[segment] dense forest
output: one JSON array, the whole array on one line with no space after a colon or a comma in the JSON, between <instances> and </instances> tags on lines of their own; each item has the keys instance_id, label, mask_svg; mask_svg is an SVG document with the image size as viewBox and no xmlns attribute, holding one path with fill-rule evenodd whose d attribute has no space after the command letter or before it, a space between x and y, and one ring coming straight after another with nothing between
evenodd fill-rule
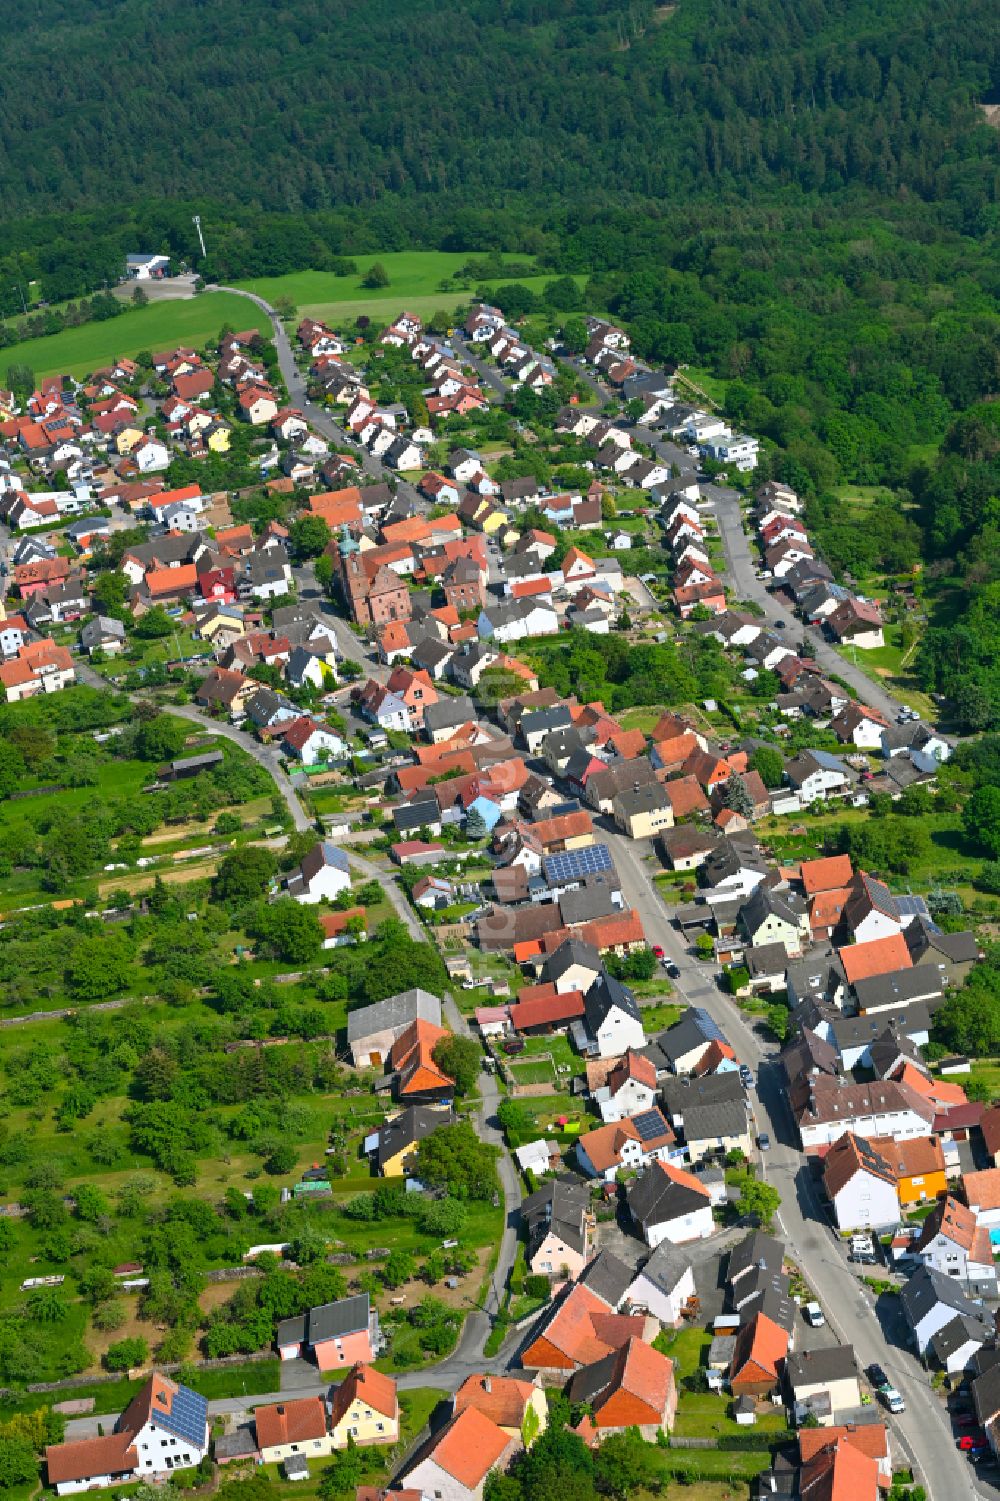
<instances>
[{"instance_id":1,"label":"dense forest","mask_svg":"<svg viewBox=\"0 0 1000 1501\"><path fill-rule=\"evenodd\" d=\"M693 365L725 381L726 412L769 442L765 465L808 495L810 526L837 568L860 576L907 571L923 559L936 615L919 660L926 685L957 698L964 727L1000 724L997 650L986 623L996 618L998 460L993 425L977 408L1000 394L1000 136L981 107L1000 98L1000 6L986 0L690 0L655 8L643 0L468 0L460 24L444 1L303 0L292 9L257 0L31 0L12 0L0 46L6 102L0 124L0 313L13 314L23 285L49 301L81 297L118 278L126 250L165 250L215 280L337 267L342 256L413 247L534 253L541 271L589 273L584 303L629 322L638 352L654 360ZM889 485L894 493L857 526L841 511L838 484ZM208 229L210 261L195 262L194 211Z\"/></svg>"}]
</instances>

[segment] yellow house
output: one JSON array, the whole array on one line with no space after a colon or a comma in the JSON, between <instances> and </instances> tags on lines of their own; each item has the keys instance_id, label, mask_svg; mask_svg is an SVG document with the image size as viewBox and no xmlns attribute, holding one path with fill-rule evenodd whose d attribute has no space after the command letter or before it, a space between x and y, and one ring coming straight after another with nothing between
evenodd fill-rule
<instances>
[{"instance_id":1,"label":"yellow house","mask_svg":"<svg viewBox=\"0 0 1000 1501\"><path fill-rule=\"evenodd\" d=\"M377 1162L380 1173L386 1177L402 1177L407 1174L409 1166L417 1151L421 1140L442 1124L450 1121L453 1117L449 1108L431 1105L414 1105L406 1108L383 1122L377 1136Z\"/></svg>"},{"instance_id":2,"label":"yellow house","mask_svg":"<svg viewBox=\"0 0 1000 1501\"><path fill-rule=\"evenodd\" d=\"M217 453L227 453L230 449L230 442L231 430L227 425L220 423L207 432L205 440L210 451Z\"/></svg>"},{"instance_id":3,"label":"yellow house","mask_svg":"<svg viewBox=\"0 0 1000 1501\"><path fill-rule=\"evenodd\" d=\"M483 532L488 536L493 536L509 525L507 516L501 511L497 509L491 509L484 515L480 512L477 516L477 520L482 527Z\"/></svg>"},{"instance_id":4,"label":"yellow house","mask_svg":"<svg viewBox=\"0 0 1000 1501\"><path fill-rule=\"evenodd\" d=\"M342 1383L334 1389L331 1398L330 1432L334 1448L346 1448L350 1438L358 1445L389 1444L397 1441L399 1434L399 1413L396 1384L392 1378L358 1362L351 1369Z\"/></svg>"},{"instance_id":5,"label":"yellow house","mask_svg":"<svg viewBox=\"0 0 1000 1501\"><path fill-rule=\"evenodd\" d=\"M141 428L129 426L117 434L115 441L116 452L120 455L129 456L138 443L144 438L145 434Z\"/></svg>"},{"instance_id":6,"label":"yellow house","mask_svg":"<svg viewBox=\"0 0 1000 1501\"><path fill-rule=\"evenodd\" d=\"M242 618L220 609L214 612L210 611L197 626L194 633L201 639L208 640L217 646L228 646L245 635L245 627Z\"/></svg>"},{"instance_id":7,"label":"yellow house","mask_svg":"<svg viewBox=\"0 0 1000 1501\"><path fill-rule=\"evenodd\" d=\"M900 1140L889 1138L872 1139L872 1144L888 1161L894 1172L900 1204L905 1208L924 1203L932 1204L947 1192L948 1187L943 1150L938 1137L929 1136ZM966 1188L968 1177L983 1178L982 1174L966 1174Z\"/></svg>"},{"instance_id":8,"label":"yellow house","mask_svg":"<svg viewBox=\"0 0 1000 1501\"><path fill-rule=\"evenodd\" d=\"M321 1398L311 1397L257 1408L254 1414L258 1448L264 1463L279 1463L297 1454L307 1458L329 1455L334 1447L333 1436L328 1427L326 1409Z\"/></svg>"}]
</instances>

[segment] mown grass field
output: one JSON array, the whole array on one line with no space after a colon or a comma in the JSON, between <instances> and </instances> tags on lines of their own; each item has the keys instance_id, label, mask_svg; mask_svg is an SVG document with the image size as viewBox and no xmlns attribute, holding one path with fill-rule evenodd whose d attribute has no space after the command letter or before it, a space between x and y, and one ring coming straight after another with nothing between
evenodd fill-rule
<instances>
[{"instance_id":1,"label":"mown grass field","mask_svg":"<svg viewBox=\"0 0 1000 1501\"><path fill-rule=\"evenodd\" d=\"M470 254L438 251L406 251L354 256L359 271L354 275L340 276L314 271L295 272L284 276L251 279L237 285L273 302L280 298L290 298L299 313L332 321L354 319L362 314L379 320L404 309L424 318L470 301L480 280L467 278L455 291L437 292L438 283L460 272L463 265L470 259ZM523 277L484 278L492 287L516 282L540 293L554 277L553 273ZM376 289L363 287L363 278L376 261L386 268L390 285ZM520 263L530 261L531 257L518 256ZM579 275L578 280L582 287L587 278Z\"/></svg>"},{"instance_id":2,"label":"mown grass field","mask_svg":"<svg viewBox=\"0 0 1000 1501\"><path fill-rule=\"evenodd\" d=\"M103 322L94 322L50 336L25 341L3 350L3 368L20 362L33 368L37 379L54 373L81 376L119 356L131 356L141 350L153 351L181 343L198 346L217 336L224 323L239 329L257 328L267 334L270 330L269 320L254 304L231 293L206 293L190 299L153 302L143 308L131 309L117 318Z\"/></svg>"}]
</instances>

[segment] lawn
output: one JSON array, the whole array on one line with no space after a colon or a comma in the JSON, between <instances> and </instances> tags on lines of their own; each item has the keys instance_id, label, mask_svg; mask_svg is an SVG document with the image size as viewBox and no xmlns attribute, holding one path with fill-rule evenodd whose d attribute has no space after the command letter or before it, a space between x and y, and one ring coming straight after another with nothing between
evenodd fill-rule
<instances>
[{"instance_id":1,"label":"lawn","mask_svg":"<svg viewBox=\"0 0 1000 1501\"><path fill-rule=\"evenodd\" d=\"M471 258L468 252L406 251L368 254L356 257L358 273L344 277L316 271L304 271L283 276L259 278L237 284L274 303L277 298L290 298L299 313L332 321L352 320L361 315L382 320L404 309L424 318L472 301L479 280L467 279L459 289L445 293L435 290L440 282L460 272L463 265ZM514 281L540 293L553 278L552 273L522 278L505 277L485 278L490 286L500 286ZM363 277L374 262L381 262L389 275L389 286L373 289L362 286ZM578 275L577 280L582 287L587 277ZM517 257L523 263L531 257Z\"/></svg>"},{"instance_id":2,"label":"lawn","mask_svg":"<svg viewBox=\"0 0 1000 1501\"><path fill-rule=\"evenodd\" d=\"M978 1059L973 1064L971 1074L967 1076L960 1075L956 1076L953 1081L967 1088L970 1083L983 1086L989 1090L989 1099L996 1100L1000 1095L1000 1059Z\"/></svg>"},{"instance_id":3,"label":"lawn","mask_svg":"<svg viewBox=\"0 0 1000 1501\"><path fill-rule=\"evenodd\" d=\"M920 822L929 835L932 848L926 859L915 862L906 876L888 876L888 884L895 890L927 889L939 882L951 888L974 855L964 836L960 812L949 811L929 815ZM809 814L792 818L767 818L758 823L758 830L767 846L778 859L786 861L811 858L822 853L825 841L840 825L864 821L870 816L866 810L841 807L816 816ZM793 835L788 830L799 823L805 827L806 833Z\"/></svg>"},{"instance_id":4,"label":"lawn","mask_svg":"<svg viewBox=\"0 0 1000 1501\"><path fill-rule=\"evenodd\" d=\"M530 1062L516 1062L509 1065L512 1076L516 1084L551 1084L554 1079L554 1072L552 1063L548 1060L541 1059Z\"/></svg>"},{"instance_id":5,"label":"lawn","mask_svg":"<svg viewBox=\"0 0 1000 1501\"><path fill-rule=\"evenodd\" d=\"M871 678L931 721L937 720L938 711L929 695L920 689L911 671L919 645L919 638L904 651L900 642L900 626L891 624L884 627L885 646L869 650L856 650L848 646L838 647L837 651L846 660L854 663Z\"/></svg>"},{"instance_id":6,"label":"lawn","mask_svg":"<svg viewBox=\"0 0 1000 1501\"><path fill-rule=\"evenodd\" d=\"M94 322L56 334L12 345L4 351L5 366L22 362L34 370L36 380L51 374L83 375L119 356L131 356L141 350L153 351L181 343L199 345L215 338L225 323L240 329L255 327L269 334L271 325L265 315L246 299L222 292L205 294L189 299L157 301L104 322Z\"/></svg>"},{"instance_id":7,"label":"lawn","mask_svg":"<svg viewBox=\"0 0 1000 1501\"><path fill-rule=\"evenodd\" d=\"M684 1005L665 1002L646 1007L641 1007L641 1016L644 1030L649 1036L657 1033L673 1025L678 1021L686 1008Z\"/></svg>"}]
</instances>

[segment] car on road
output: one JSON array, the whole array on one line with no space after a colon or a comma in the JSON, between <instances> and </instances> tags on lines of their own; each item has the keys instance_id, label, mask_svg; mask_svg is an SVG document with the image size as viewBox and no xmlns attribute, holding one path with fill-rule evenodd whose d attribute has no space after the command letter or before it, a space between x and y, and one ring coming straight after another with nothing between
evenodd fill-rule
<instances>
[{"instance_id":1,"label":"car on road","mask_svg":"<svg viewBox=\"0 0 1000 1501\"><path fill-rule=\"evenodd\" d=\"M964 1452L977 1453L985 1452L988 1448L988 1443L983 1433L962 1435L957 1441L957 1447Z\"/></svg>"},{"instance_id":2,"label":"car on road","mask_svg":"<svg viewBox=\"0 0 1000 1501\"><path fill-rule=\"evenodd\" d=\"M662 960L664 957L664 950L662 946L658 944L653 944L650 949L657 960Z\"/></svg>"},{"instance_id":3,"label":"car on road","mask_svg":"<svg viewBox=\"0 0 1000 1501\"><path fill-rule=\"evenodd\" d=\"M872 1387L878 1390L885 1386L889 1385L888 1377L883 1368L878 1363L871 1363L866 1369L865 1374Z\"/></svg>"},{"instance_id":4,"label":"car on road","mask_svg":"<svg viewBox=\"0 0 1000 1501\"><path fill-rule=\"evenodd\" d=\"M680 977L680 970L676 962L671 959L664 959L663 964L665 972L669 978L676 979Z\"/></svg>"},{"instance_id":5,"label":"car on road","mask_svg":"<svg viewBox=\"0 0 1000 1501\"><path fill-rule=\"evenodd\" d=\"M804 1317L811 1327L818 1328L824 1326L826 1322L824 1313L819 1303L814 1300L805 1305L804 1312Z\"/></svg>"},{"instance_id":6,"label":"car on road","mask_svg":"<svg viewBox=\"0 0 1000 1501\"><path fill-rule=\"evenodd\" d=\"M952 1415L953 1421L956 1427L974 1427L978 1425L978 1420L973 1411L969 1410L956 1412L953 1410Z\"/></svg>"},{"instance_id":7,"label":"car on road","mask_svg":"<svg viewBox=\"0 0 1000 1501\"><path fill-rule=\"evenodd\" d=\"M752 1071L749 1066L745 1064L740 1064L740 1078L744 1088L751 1089L754 1085L754 1080Z\"/></svg>"},{"instance_id":8,"label":"car on road","mask_svg":"<svg viewBox=\"0 0 1000 1501\"><path fill-rule=\"evenodd\" d=\"M769 1134L765 1132L758 1133L757 1141L758 1147L761 1152L769 1151L771 1147L771 1142Z\"/></svg>"},{"instance_id":9,"label":"car on road","mask_svg":"<svg viewBox=\"0 0 1000 1501\"><path fill-rule=\"evenodd\" d=\"M780 619L775 621L775 629L784 629L787 627L787 623L784 619Z\"/></svg>"}]
</instances>

